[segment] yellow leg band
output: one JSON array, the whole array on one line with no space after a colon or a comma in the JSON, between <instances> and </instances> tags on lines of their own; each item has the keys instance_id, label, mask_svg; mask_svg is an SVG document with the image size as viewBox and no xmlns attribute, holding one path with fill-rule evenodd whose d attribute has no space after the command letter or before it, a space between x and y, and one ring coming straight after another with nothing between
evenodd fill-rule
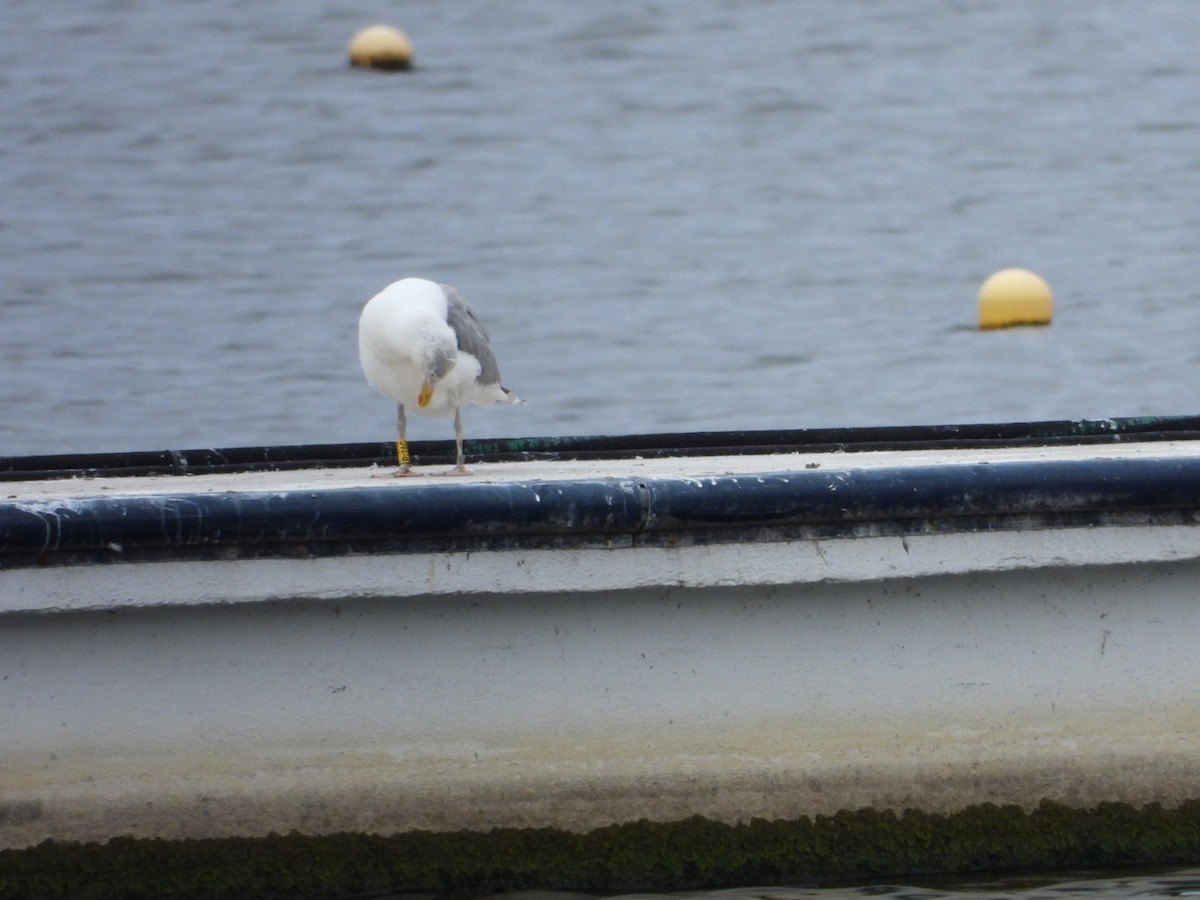
<instances>
[{"instance_id":1,"label":"yellow leg band","mask_svg":"<svg viewBox=\"0 0 1200 900\"><path fill-rule=\"evenodd\" d=\"M407 442L406 440L396 440L396 454L398 465L403 466L410 464L410 459Z\"/></svg>"}]
</instances>

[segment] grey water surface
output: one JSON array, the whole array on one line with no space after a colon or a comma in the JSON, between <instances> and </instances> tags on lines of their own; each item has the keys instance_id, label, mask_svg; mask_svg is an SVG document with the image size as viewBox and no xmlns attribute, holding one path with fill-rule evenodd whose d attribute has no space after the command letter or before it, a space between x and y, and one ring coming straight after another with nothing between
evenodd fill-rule
<instances>
[{"instance_id":1,"label":"grey water surface","mask_svg":"<svg viewBox=\"0 0 1200 900\"><path fill-rule=\"evenodd\" d=\"M150 0L0 0L0 455L384 440L392 437L393 407L367 386L357 363L356 316L370 295L404 274L455 284L488 324L506 383L529 404L467 412L469 438L1016 420L1195 413L1200 321L1200 26L1194 0L1047 2L1043 0L706 0L608 3L270 0L163 3ZM977 288L990 273L1014 265L1038 271L1056 293L1052 326L982 333L974 327ZM344 48L356 30L379 20L406 29L417 51L414 71L386 74L349 68ZM449 438L449 421L413 419L411 438Z\"/></svg>"}]
</instances>

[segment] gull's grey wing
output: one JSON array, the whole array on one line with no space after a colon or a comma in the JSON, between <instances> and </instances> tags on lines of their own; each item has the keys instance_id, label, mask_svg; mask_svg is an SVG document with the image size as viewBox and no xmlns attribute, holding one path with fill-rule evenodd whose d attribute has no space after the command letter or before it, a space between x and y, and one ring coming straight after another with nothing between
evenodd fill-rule
<instances>
[{"instance_id":1,"label":"gull's grey wing","mask_svg":"<svg viewBox=\"0 0 1200 900\"><path fill-rule=\"evenodd\" d=\"M447 322L456 335L459 349L474 356L479 362L481 369L478 381L483 384L499 384L500 376L497 363L491 349L487 332L460 294L453 287L443 284L441 286L446 296L448 309Z\"/></svg>"}]
</instances>

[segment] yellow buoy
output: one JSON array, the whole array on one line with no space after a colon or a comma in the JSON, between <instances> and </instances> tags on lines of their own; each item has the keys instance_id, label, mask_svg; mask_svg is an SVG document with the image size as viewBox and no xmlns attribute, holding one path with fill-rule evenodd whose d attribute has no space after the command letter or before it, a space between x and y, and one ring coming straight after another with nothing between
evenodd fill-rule
<instances>
[{"instance_id":1,"label":"yellow buoy","mask_svg":"<svg viewBox=\"0 0 1200 900\"><path fill-rule=\"evenodd\" d=\"M413 51L408 37L401 30L385 25L375 25L359 31L351 41L348 48L351 65L388 70L404 70L411 66Z\"/></svg>"},{"instance_id":2,"label":"yellow buoy","mask_svg":"<svg viewBox=\"0 0 1200 900\"><path fill-rule=\"evenodd\" d=\"M1011 268L997 272L986 280L980 288L978 303L979 327L983 329L998 328L1020 325L1042 325L1050 323L1052 316L1052 293L1045 281L1034 273L1023 269Z\"/></svg>"}]
</instances>

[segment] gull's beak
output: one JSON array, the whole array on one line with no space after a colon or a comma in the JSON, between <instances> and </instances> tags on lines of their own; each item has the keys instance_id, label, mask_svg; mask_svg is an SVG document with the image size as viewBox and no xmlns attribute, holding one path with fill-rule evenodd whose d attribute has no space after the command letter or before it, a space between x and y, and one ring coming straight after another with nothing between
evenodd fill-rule
<instances>
[{"instance_id":1,"label":"gull's beak","mask_svg":"<svg viewBox=\"0 0 1200 900\"><path fill-rule=\"evenodd\" d=\"M422 408L427 407L431 400L433 392L433 387L429 384L428 379L422 382L418 397L418 406Z\"/></svg>"}]
</instances>

